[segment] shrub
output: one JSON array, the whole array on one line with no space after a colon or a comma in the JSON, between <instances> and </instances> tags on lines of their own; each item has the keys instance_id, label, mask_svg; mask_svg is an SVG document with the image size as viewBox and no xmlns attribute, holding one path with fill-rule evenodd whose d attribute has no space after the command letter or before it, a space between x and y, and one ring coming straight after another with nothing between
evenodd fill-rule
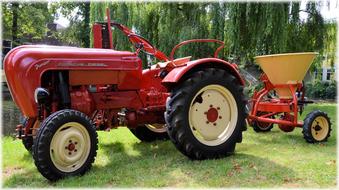
<instances>
[{"instance_id":1,"label":"shrub","mask_svg":"<svg viewBox=\"0 0 339 190\"><path fill-rule=\"evenodd\" d=\"M314 80L314 81L306 83L305 85L306 91L305 97L307 97L313 99L320 99L335 100L337 96L337 90L336 81L334 80L328 81ZM263 88L263 84L262 83L252 84L250 87L248 83L246 83L245 92L245 93L249 98L252 97L254 90L258 91L259 90Z\"/></svg>"},{"instance_id":2,"label":"shrub","mask_svg":"<svg viewBox=\"0 0 339 190\"><path fill-rule=\"evenodd\" d=\"M314 81L308 83L307 82L305 86L306 88L306 97L317 99L336 99L336 94L337 96L336 90L337 92L336 82L335 80L329 81L314 80Z\"/></svg>"}]
</instances>

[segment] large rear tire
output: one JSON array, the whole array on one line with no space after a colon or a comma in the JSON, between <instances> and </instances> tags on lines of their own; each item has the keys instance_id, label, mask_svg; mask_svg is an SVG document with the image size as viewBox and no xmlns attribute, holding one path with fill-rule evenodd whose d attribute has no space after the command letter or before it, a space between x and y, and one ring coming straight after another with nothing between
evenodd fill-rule
<instances>
[{"instance_id":1,"label":"large rear tire","mask_svg":"<svg viewBox=\"0 0 339 190\"><path fill-rule=\"evenodd\" d=\"M168 99L166 105L165 119L167 124L167 131L171 140L179 151L190 158L199 160L204 159L210 159L223 157L232 154L235 149L236 143L242 141L242 131L246 130L246 118L247 114L245 109L246 101L243 94L243 87L236 78L225 71L221 69L208 68L194 73L187 77L188 78L173 88L171 95Z\"/></svg>"},{"instance_id":2,"label":"large rear tire","mask_svg":"<svg viewBox=\"0 0 339 190\"><path fill-rule=\"evenodd\" d=\"M144 124L146 125L141 125L136 128L131 128L129 129L140 141L145 142L152 142L156 140L166 140L169 138L167 133L166 130L165 124Z\"/></svg>"},{"instance_id":3,"label":"large rear tire","mask_svg":"<svg viewBox=\"0 0 339 190\"><path fill-rule=\"evenodd\" d=\"M35 161L35 164L41 174L46 178L53 181L69 176L81 175L88 171L95 159L98 141L95 127L86 115L78 111L65 109L54 113L45 119L39 130L33 146L33 157Z\"/></svg>"}]
</instances>

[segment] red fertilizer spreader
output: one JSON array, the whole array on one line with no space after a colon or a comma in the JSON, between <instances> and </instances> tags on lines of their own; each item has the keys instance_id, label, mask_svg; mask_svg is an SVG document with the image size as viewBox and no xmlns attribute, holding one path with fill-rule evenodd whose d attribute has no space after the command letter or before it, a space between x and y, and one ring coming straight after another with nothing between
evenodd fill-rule
<instances>
[{"instance_id":1,"label":"red fertilizer spreader","mask_svg":"<svg viewBox=\"0 0 339 190\"><path fill-rule=\"evenodd\" d=\"M298 121L298 114L302 114L305 104L312 103L314 102L310 101L305 100L305 88L303 84L303 79L304 77L318 53L312 52L307 52L303 53L294 53L259 56L255 57L256 62L264 72L259 79L263 82L263 87L260 91L255 91L249 105L252 107L248 118L248 122L256 132L267 132L271 130L276 123L283 132L291 132L297 127L303 128L302 132L306 141L310 143L322 142L327 140L330 135L331 129L331 123L328 115L324 112L319 110L315 110L311 112L305 117L304 121Z\"/></svg>"}]
</instances>

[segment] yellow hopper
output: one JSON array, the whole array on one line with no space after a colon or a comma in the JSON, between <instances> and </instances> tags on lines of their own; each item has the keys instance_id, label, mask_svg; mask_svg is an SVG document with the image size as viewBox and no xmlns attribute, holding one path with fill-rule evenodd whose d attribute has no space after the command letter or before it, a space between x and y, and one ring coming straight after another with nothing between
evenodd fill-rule
<instances>
[{"instance_id":1,"label":"yellow hopper","mask_svg":"<svg viewBox=\"0 0 339 190\"><path fill-rule=\"evenodd\" d=\"M305 52L301 53L293 53L279 54L260 56L255 57L255 61L259 64L261 68L268 78L273 85L286 84L294 84L301 83L312 62L318 53L314 52ZM275 90L280 98L284 99L288 99L292 98L291 91L287 88L276 88Z\"/></svg>"}]
</instances>

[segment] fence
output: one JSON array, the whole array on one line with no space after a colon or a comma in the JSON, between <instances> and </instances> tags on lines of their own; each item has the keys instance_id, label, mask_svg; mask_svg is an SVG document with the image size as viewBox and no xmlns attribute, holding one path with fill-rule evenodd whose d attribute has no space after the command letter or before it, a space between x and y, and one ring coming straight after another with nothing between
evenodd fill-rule
<instances>
[{"instance_id":1,"label":"fence","mask_svg":"<svg viewBox=\"0 0 339 190\"><path fill-rule=\"evenodd\" d=\"M8 99L4 99L2 103L3 103L2 110L2 135L15 135L15 127L20 123L21 113L13 101Z\"/></svg>"}]
</instances>

